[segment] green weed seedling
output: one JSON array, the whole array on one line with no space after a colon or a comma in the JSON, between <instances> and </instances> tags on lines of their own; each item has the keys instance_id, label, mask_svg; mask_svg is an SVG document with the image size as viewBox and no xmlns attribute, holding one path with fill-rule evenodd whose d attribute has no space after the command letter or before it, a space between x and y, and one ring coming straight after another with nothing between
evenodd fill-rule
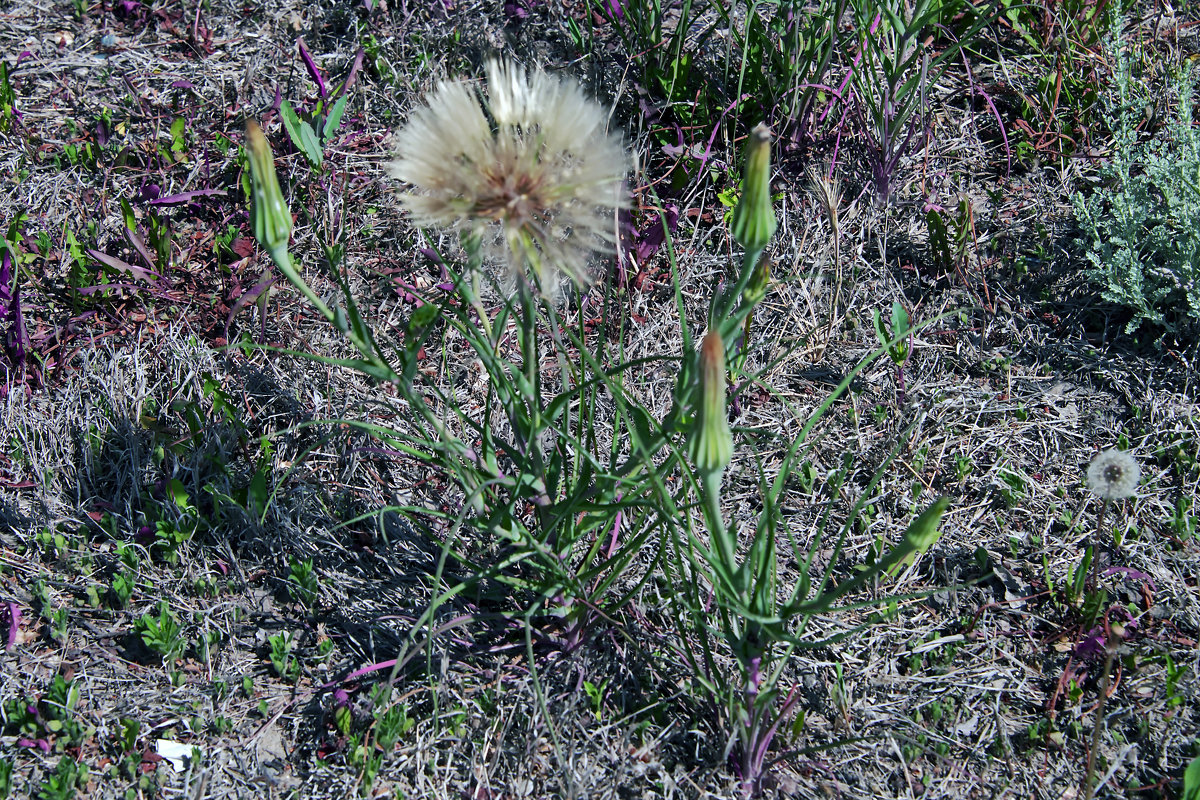
<instances>
[{"instance_id":1,"label":"green weed seedling","mask_svg":"<svg viewBox=\"0 0 1200 800\"><path fill-rule=\"evenodd\" d=\"M974 472L974 466L972 460L967 454L955 454L955 478L958 482L962 482Z\"/></svg>"},{"instance_id":2,"label":"green weed seedling","mask_svg":"<svg viewBox=\"0 0 1200 800\"><path fill-rule=\"evenodd\" d=\"M87 764L77 762L69 756L63 756L54 771L44 779L34 796L38 800L73 800L86 783L88 772Z\"/></svg>"},{"instance_id":3,"label":"green weed seedling","mask_svg":"<svg viewBox=\"0 0 1200 800\"><path fill-rule=\"evenodd\" d=\"M300 54L311 77L318 86L320 98L310 111L301 116L287 99L280 104L280 116L293 145L301 152L314 170L320 170L324 163L324 151L337 134L348 102L350 89L365 55L365 49L360 52L345 81L331 92L327 91L322 77L301 39L299 44Z\"/></svg>"},{"instance_id":4,"label":"green weed seedling","mask_svg":"<svg viewBox=\"0 0 1200 800\"><path fill-rule=\"evenodd\" d=\"M169 151L160 147L160 153L164 163L170 164L175 163L186 163L188 159L188 152L187 121L182 117L178 117L173 120L169 130Z\"/></svg>"},{"instance_id":5,"label":"green weed seedling","mask_svg":"<svg viewBox=\"0 0 1200 800\"><path fill-rule=\"evenodd\" d=\"M639 55L634 61L641 69L641 82L671 110L672 117L683 129L712 127L714 109L722 105L715 99L713 85L695 67L694 54L703 48L716 29L716 24L697 25L697 17L702 11L701 4L686 0L679 6L677 18L662 0L625 0L617 6L605 0L589 0L592 14L605 18L618 34L627 53ZM675 145L674 133L660 143L668 145Z\"/></svg>"},{"instance_id":6,"label":"green weed seedling","mask_svg":"<svg viewBox=\"0 0 1200 800\"><path fill-rule=\"evenodd\" d=\"M62 644L66 642L69 622L69 613L67 608L63 607L54 610L51 615L47 630L48 637L53 641Z\"/></svg>"},{"instance_id":7,"label":"green weed seedling","mask_svg":"<svg viewBox=\"0 0 1200 800\"><path fill-rule=\"evenodd\" d=\"M108 596L114 609L122 609L126 607L134 592L137 579L136 573L124 570L114 575L108 591Z\"/></svg>"},{"instance_id":8,"label":"green weed seedling","mask_svg":"<svg viewBox=\"0 0 1200 800\"><path fill-rule=\"evenodd\" d=\"M155 539L154 546L156 554L169 565L178 563L180 552L184 544L192 538L199 525L199 515L180 479L173 478L166 484L166 491L169 501L174 506L173 515L154 520Z\"/></svg>"},{"instance_id":9,"label":"green weed seedling","mask_svg":"<svg viewBox=\"0 0 1200 800\"><path fill-rule=\"evenodd\" d=\"M872 409L871 414L877 426L882 426L887 422L888 416L888 408L882 404L878 404Z\"/></svg>"},{"instance_id":10,"label":"green weed seedling","mask_svg":"<svg viewBox=\"0 0 1200 800\"><path fill-rule=\"evenodd\" d=\"M873 310L873 326L877 337L892 361L895 369L896 397L898 406L903 407L906 402L906 392L904 368L911 354L912 346L912 330L909 316L898 300L892 304L890 329L884 322L878 309Z\"/></svg>"},{"instance_id":11,"label":"green weed seedling","mask_svg":"<svg viewBox=\"0 0 1200 800\"><path fill-rule=\"evenodd\" d=\"M1177 500L1170 519L1170 526L1176 537L1180 540L1186 542L1196 536L1197 524L1196 517L1191 514L1193 503L1191 499L1181 495Z\"/></svg>"},{"instance_id":12,"label":"green weed seedling","mask_svg":"<svg viewBox=\"0 0 1200 800\"><path fill-rule=\"evenodd\" d=\"M1043 553L1043 575L1050 595L1054 603L1061 608L1077 608L1094 603L1085 603L1087 582L1094 554L1093 548L1089 545L1077 564L1069 565L1067 573L1061 585L1057 587L1050 572L1048 557ZM1089 622L1085 627L1091 627Z\"/></svg>"},{"instance_id":13,"label":"green weed seedling","mask_svg":"<svg viewBox=\"0 0 1200 800\"><path fill-rule=\"evenodd\" d=\"M377 704L373 713L375 718L374 725L374 739L377 747L384 753L390 753L401 739L415 726L416 720L409 717L407 706L402 702Z\"/></svg>"},{"instance_id":14,"label":"green weed seedling","mask_svg":"<svg viewBox=\"0 0 1200 800\"><path fill-rule=\"evenodd\" d=\"M211 630L198 637L196 644L196 653L198 658L206 662L211 662L212 655L216 647L220 642L222 637L220 632L216 630Z\"/></svg>"},{"instance_id":15,"label":"green weed seedling","mask_svg":"<svg viewBox=\"0 0 1200 800\"><path fill-rule=\"evenodd\" d=\"M12 130L14 123L17 119L16 104L16 95L9 76L9 68L6 61L0 59L0 132L6 133Z\"/></svg>"},{"instance_id":16,"label":"green weed seedling","mask_svg":"<svg viewBox=\"0 0 1200 800\"><path fill-rule=\"evenodd\" d=\"M1183 704L1184 699L1179 693L1179 682L1187 670L1186 665L1177 665L1168 653L1163 653L1162 660L1165 671L1165 690L1168 707L1175 708Z\"/></svg>"},{"instance_id":17,"label":"green weed seedling","mask_svg":"<svg viewBox=\"0 0 1200 800\"><path fill-rule=\"evenodd\" d=\"M13 774L14 766L12 761L7 758L0 758L0 800L4 800L11 796L13 788Z\"/></svg>"},{"instance_id":18,"label":"green weed seedling","mask_svg":"<svg viewBox=\"0 0 1200 800\"><path fill-rule=\"evenodd\" d=\"M53 751L60 753L69 748L79 747L95 730L86 727L77 719L75 711L79 701L80 691L78 684L57 674L41 698L17 696L5 701L0 708L0 735L21 737L35 742L40 741L52 746Z\"/></svg>"},{"instance_id":19,"label":"green weed seedling","mask_svg":"<svg viewBox=\"0 0 1200 800\"><path fill-rule=\"evenodd\" d=\"M300 663L294 652L295 641L293 636L287 632L272 635L268 638L269 658L273 670L282 680L293 682L299 677L300 669Z\"/></svg>"},{"instance_id":20,"label":"green weed seedling","mask_svg":"<svg viewBox=\"0 0 1200 800\"><path fill-rule=\"evenodd\" d=\"M162 657L163 661L168 664L173 664L175 660L181 656L187 645L182 628L166 601L162 600L159 605L157 614L146 614L135 620L134 627L145 646Z\"/></svg>"},{"instance_id":21,"label":"green weed seedling","mask_svg":"<svg viewBox=\"0 0 1200 800\"><path fill-rule=\"evenodd\" d=\"M974 242L975 234L973 210L969 200L964 196L959 205L956 215L944 214L936 209L931 209L926 216L926 222L929 234L929 244L935 269L942 275L956 274L965 286L969 286L966 275L969 264L970 247Z\"/></svg>"},{"instance_id":22,"label":"green weed seedling","mask_svg":"<svg viewBox=\"0 0 1200 800\"><path fill-rule=\"evenodd\" d=\"M607 680L598 685L586 679L583 684L583 688L590 701L593 713L597 722L602 722L603 708L604 698L608 684Z\"/></svg>"},{"instance_id":23,"label":"green weed seedling","mask_svg":"<svg viewBox=\"0 0 1200 800\"><path fill-rule=\"evenodd\" d=\"M1025 497L1027 488L1025 477L1013 471L1002 469L999 474L1000 484L1000 494L1005 504L1010 507L1015 506Z\"/></svg>"},{"instance_id":24,"label":"green weed seedling","mask_svg":"<svg viewBox=\"0 0 1200 800\"><path fill-rule=\"evenodd\" d=\"M130 718L122 718L119 723L119 743L124 753L132 753L136 750L138 740L141 734L141 724L138 720Z\"/></svg>"},{"instance_id":25,"label":"green weed seedling","mask_svg":"<svg viewBox=\"0 0 1200 800\"><path fill-rule=\"evenodd\" d=\"M814 490L818 476L815 468L810 460L805 460L794 473L794 477L799 481L800 487L804 494L811 495Z\"/></svg>"},{"instance_id":26,"label":"green weed seedling","mask_svg":"<svg viewBox=\"0 0 1200 800\"><path fill-rule=\"evenodd\" d=\"M314 571L313 559L309 558L302 561L294 557L289 557L290 572L289 577L288 590L294 600L307 608L311 608L318 596L319 586L319 581Z\"/></svg>"}]
</instances>

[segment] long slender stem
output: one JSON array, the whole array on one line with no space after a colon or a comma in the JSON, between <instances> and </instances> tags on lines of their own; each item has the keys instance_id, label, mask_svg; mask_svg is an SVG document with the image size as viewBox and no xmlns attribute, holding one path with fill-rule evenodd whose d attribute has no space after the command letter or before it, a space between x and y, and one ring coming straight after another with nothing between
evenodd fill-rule
<instances>
[{"instance_id":1,"label":"long slender stem","mask_svg":"<svg viewBox=\"0 0 1200 800\"><path fill-rule=\"evenodd\" d=\"M522 368L532 394L528 399L532 430L535 434L541 428L541 401L539 359L536 331L536 299L531 287L522 279L519 283L519 295L522 308L521 318L522 332Z\"/></svg>"},{"instance_id":2,"label":"long slender stem","mask_svg":"<svg viewBox=\"0 0 1200 800\"><path fill-rule=\"evenodd\" d=\"M1095 788L1095 765L1096 755L1100 745L1102 731L1104 726L1104 712L1109 690L1111 671L1117 647L1113 639L1113 631L1106 618L1105 625L1106 656L1103 671L1100 680L1099 691L1100 695L1097 706L1086 768L1084 790L1084 800L1092 800Z\"/></svg>"},{"instance_id":3,"label":"long slender stem","mask_svg":"<svg viewBox=\"0 0 1200 800\"><path fill-rule=\"evenodd\" d=\"M711 539L719 557L730 575L735 574L737 565L735 549L723 521L721 509L721 492L722 472L710 472L701 476L707 520Z\"/></svg>"},{"instance_id":4,"label":"long slender stem","mask_svg":"<svg viewBox=\"0 0 1200 800\"><path fill-rule=\"evenodd\" d=\"M1099 566L1101 559L1101 536L1103 528L1105 513L1108 507L1110 500L1104 500L1098 515L1096 531L1093 541L1092 570L1091 583L1093 592L1099 590L1100 573Z\"/></svg>"}]
</instances>

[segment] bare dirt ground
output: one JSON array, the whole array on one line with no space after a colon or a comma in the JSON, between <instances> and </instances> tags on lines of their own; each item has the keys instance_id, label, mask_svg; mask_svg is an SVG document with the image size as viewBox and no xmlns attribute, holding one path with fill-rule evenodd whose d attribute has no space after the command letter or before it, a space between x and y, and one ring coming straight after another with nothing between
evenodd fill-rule
<instances>
[{"instance_id":1,"label":"bare dirt ground","mask_svg":"<svg viewBox=\"0 0 1200 800\"><path fill-rule=\"evenodd\" d=\"M14 92L15 119L0 135L3 224L26 234L19 280L30 356L21 369L7 355L0 474L0 787L15 797L738 797L720 717L693 684L657 581L575 653L537 652L479 598L452 607L446 628L397 671L390 669L433 590L439 544L386 506L450 507L462 500L431 467L391 456L345 419L393 423L386 389L278 349L344 356L348 349L284 281L272 286L265 309L245 296L269 272L248 227L238 151L247 118L264 122L297 220L292 252L313 266L339 241L355 290L381 332L402 327L412 295L439 278L384 172L392 133L439 76L478 73L495 51L577 76L612 112L643 169L635 179L635 226L649 227L650 186L680 214L673 240L693 326L732 250L717 195L737 162L735 144L717 135L708 166L672 183L676 159L655 137L627 57L599 25L592 53L577 52L567 23L586 14L584 3L153 3L80 4L7 0L0 5L0 47ZM778 150L774 284L754 323L768 345L754 355L775 394L748 395L734 413L737 427L796 429L845 373L876 347L870 313L900 299L916 321L950 313L915 339L901 406L889 361L875 362L825 420L810 481L798 479L783 505L788 524L804 531L830 502L845 510L898 442L901 454L871 496L842 556L854 564L937 494L951 497L943 539L888 591L912 595L845 642L795 655L784 677L803 697L774 750L766 795L809 798L1072 798L1080 795L1104 659L1082 601L1068 589L1101 508L1082 483L1091 457L1118 444L1134 452L1143 474L1137 497L1113 505L1106 520L1122 541L1100 547L1128 633L1117 653L1098 762L1102 796L1179 797L1182 770L1197 753L1200 614L1195 521L1199 427L1196 344L1124 334L1124 317L1087 285L1073 240L1070 194L1089 185L1095 158L1008 157L995 114L973 105L965 76L953 70L930 94L936 136L902 163L892 203L876 206L852 135L837 152L843 206L833 230L806 172L834 157L832 140ZM682 341L665 252L659 251L621 289L629 312L628 357L679 354ZM281 130L279 100L308 109L318 95L296 42L301 39L330 88L354 74L344 121L314 173ZM1197 49L1198 9L1146 4L1129 21L1150 54L1167 62ZM1036 63L1011 56L972 65L1016 145L1017 94L1036 82ZM926 241L926 208L956 209L968 201L974 234L961 270L941 270ZM467 405L487 398L466 353L451 347L424 360ZM753 459L744 444L729 475L731 513L755 514ZM649 406L665 413L674 375L649 369L632 382ZM817 638L868 620L871 609L817 621ZM848 454L850 467L841 496L821 488ZM176 743L200 750L176 769L160 753ZM1006 30L998 25L978 45L990 60ZM845 280L831 318L835 256ZM682 143L703 150L709 130Z\"/></svg>"}]
</instances>

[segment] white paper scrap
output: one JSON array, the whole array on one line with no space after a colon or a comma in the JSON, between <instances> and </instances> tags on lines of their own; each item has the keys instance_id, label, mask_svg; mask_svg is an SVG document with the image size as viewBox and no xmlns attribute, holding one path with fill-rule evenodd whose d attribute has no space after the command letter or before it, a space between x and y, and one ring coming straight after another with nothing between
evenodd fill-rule
<instances>
[{"instance_id":1,"label":"white paper scrap","mask_svg":"<svg viewBox=\"0 0 1200 800\"><path fill-rule=\"evenodd\" d=\"M195 756L194 750L198 750L194 746L167 739L157 739L155 746L156 753L171 764L176 773L183 772Z\"/></svg>"}]
</instances>

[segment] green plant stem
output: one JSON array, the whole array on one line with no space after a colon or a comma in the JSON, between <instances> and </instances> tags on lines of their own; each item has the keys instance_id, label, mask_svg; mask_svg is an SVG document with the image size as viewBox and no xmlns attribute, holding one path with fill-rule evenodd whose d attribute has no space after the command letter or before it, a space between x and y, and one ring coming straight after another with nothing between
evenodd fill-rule
<instances>
[{"instance_id":1,"label":"green plant stem","mask_svg":"<svg viewBox=\"0 0 1200 800\"><path fill-rule=\"evenodd\" d=\"M736 569L736 553L723 521L721 509L721 495L722 471L714 471L701 475L707 521L710 532L710 537L717 555L731 575Z\"/></svg>"},{"instance_id":2,"label":"green plant stem","mask_svg":"<svg viewBox=\"0 0 1200 800\"><path fill-rule=\"evenodd\" d=\"M742 266L738 281L732 290L727 290L716 305L711 319L720 325L732 315L752 275L764 248L754 250L747 250L744 254ZM722 329L723 339L727 334L726 330Z\"/></svg>"},{"instance_id":3,"label":"green plant stem","mask_svg":"<svg viewBox=\"0 0 1200 800\"><path fill-rule=\"evenodd\" d=\"M1092 591L1099 591L1100 577L1099 566L1101 559L1101 540L1105 514L1110 501L1106 499L1102 504L1098 515L1097 522L1096 533L1094 539L1092 563L1091 585Z\"/></svg>"},{"instance_id":4,"label":"green plant stem","mask_svg":"<svg viewBox=\"0 0 1200 800\"><path fill-rule=\"evenodd\" d=\"M742 373L746 359L753 315L753 304L748 308L738 309L738 303L742 296L765 248L747 250L744 254L742 266L738 281L734 288L723 295L718 303L714 304L713 314L709 323L720 326L722 338L728 350L732 350L732 339L738 323L734 310L739 310L745 312L745 320L741 326L742 342L730 362L731 372L737 374Z\"/></svg>"},{"instance_id":5,"label":"green plant stem","mask_svg":"<svg viewBox=\"0 0 1200 800\"><path fill-rule=\"evenodd\" d=\"M494 336L491 321L479 298L479 269L472 269L470 281L470 294L467 299L474 309L486 336L493 346L493 352L498 355L499 343L498 338Z\"/></svg>"},{"instance_id":6,"label":"green plant stem","mask_svg":"<svg viewBox=\"0 0 1200 800\"><path fill-rule=\"evenodd\" d=\"M365 372L381 380L398 381L397 373L380 354L377 346L371 335L370 329L360 317L343 282L343 288L348 301L348 308L333 310L323 301L307 283L297 268L286 246L269 251L269 255L292 285L300 291L319 313L340 332L346 335L364 359Z\"/></svg>"},{"instance_id":7,"label":"green plant stem","mask_svg":"<svg viewBox=\"0 0 1200 800\"><path fill-rule=\"evenodd\" d=\"M522 369L530 394L527 399L530 418L531 447L537 447L537 436L541 428L541 401L539 359L536 335L537 315L536 299L531 287L524 281L519 281L519 301L522 308L521 318L522 336Z\"/></svg>"}]
</instances>

